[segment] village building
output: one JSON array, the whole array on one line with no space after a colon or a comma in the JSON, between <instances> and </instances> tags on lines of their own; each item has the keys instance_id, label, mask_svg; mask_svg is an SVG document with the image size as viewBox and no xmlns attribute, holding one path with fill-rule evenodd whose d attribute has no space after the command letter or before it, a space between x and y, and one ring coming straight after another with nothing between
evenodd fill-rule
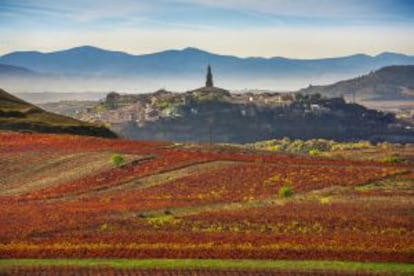
<instances>
[{"instance_id":1,"label":"village building","mask_svg":"<svg viewBox=\"0 0 414 276\"><path fill-rule=\"evenodd\" d=\"M188 91L187 94L190 94L201 98L202 99L207 99L213 96L215 100L218 97L229 97L231 96L230 91L225 89L214 86L214 83L212 70L210 65L207 65L207 70L205 86L192 90Z\"/></svg>"}]
</instances>

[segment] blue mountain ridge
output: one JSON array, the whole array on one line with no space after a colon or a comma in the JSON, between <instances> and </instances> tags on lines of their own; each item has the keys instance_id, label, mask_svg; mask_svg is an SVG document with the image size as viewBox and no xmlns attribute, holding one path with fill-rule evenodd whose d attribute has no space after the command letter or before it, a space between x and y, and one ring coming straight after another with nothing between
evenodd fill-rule
<instances>
[{"instance_id":1,"label":"blue mountain ridge","mask_svg":"<svg viewBox=\"0 0 414 276\"><path fill-rule=\"evenodd\" d=\"M252 57L244 58L228 55L219 55L191 47L180 50L168 50L150 54L134 55L118 51L111 51L91 46L82 46L64 50L46 53L34 51L22 51L9 53L0 57L0 63L10 65L22 67L41 73L48 74L89 76L101 75L106 76L159 76L194 75L204 71L207 64L211 64L215 71L223 75L243 78L248 77L257 77L266 78L290 76L300 77L319 76L325 74L363 74L389 65L414 65L414 56L388 52L373 56L362 54L341 57L314 59L295 59L280 57L265 58L261 57Z\"/></svg>"}]
</instances>

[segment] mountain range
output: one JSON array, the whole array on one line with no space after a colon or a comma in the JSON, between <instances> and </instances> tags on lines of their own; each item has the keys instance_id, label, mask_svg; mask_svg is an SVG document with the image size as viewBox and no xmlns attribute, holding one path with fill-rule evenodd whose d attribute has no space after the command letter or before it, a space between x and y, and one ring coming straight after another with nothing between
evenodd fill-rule
<instances>
[{"instance_id":1,"label":"mountain range","mask_svg":"<svg viewBox=\"0 0 414 276\"><path fill-rule=\"evenodd\" d=\"M316 59L295 59L280 57L265 58L261 57L252 57L244 58L233 56L216 54L190 47L180 50L169 50L150 54L134 55L117 51L110 51L90 46L83 46L65 50L47 53L32 51L11 52L0 57L0 64L21 67L40 74L35 80L44 85L42 91L64 88L62 92L68 89L64 84L71 84L69 91L102 90L122 90L128 92L144 92L166 86L170 89L184 91L199 86L204 80L205 69L208 63L212 65L216 83L220 86L230 89L259 88L277 90L295 90L313 84L323 84L361 75L385 66L396 65L414 65L414 56L395 53L384 53L374 56L359 54L343 57ZM17 92L30 92L19 80L21 76L16 77L17 81L1 78L5 73L0 69L1 81L7 83L5 87ZM37 89L43 85L32 84L32 88Z\"/></svg>"}]
</instances>

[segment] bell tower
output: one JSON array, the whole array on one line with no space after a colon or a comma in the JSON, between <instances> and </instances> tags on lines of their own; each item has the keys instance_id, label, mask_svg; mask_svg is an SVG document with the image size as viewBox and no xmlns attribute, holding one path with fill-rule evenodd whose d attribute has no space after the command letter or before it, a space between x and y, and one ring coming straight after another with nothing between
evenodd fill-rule
<instances>
[{"instance_id":1,"label":"bell tower","mask_svg":"<svg viewBox=\"0 0 414 276\"><path fill-rule=\"evenodd\" d=\"M211 71L211 67L209 64L207 68L206 83L206 87L211 87L215 86L213 84L213 76Z\"/></svg>"}]
</instances>

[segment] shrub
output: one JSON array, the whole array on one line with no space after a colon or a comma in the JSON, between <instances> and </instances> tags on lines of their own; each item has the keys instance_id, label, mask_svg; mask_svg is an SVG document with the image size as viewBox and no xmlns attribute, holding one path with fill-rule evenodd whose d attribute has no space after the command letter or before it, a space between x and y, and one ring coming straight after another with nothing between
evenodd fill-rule
<instances>
[{"instance_id":1,"label":"shrub","mask_svg":"<svg viewBox=\"0 0 414 276\"><path fill-rule=\"evenodd\" d=\"M331 148L332 151L351 150L361 149L365 149L372 148L373 146L369 141L365 141L361 140L362 141L356 142L340 143L338 142L334 144Z\"/></svg>"},{"instance_id":2,"label":"shrub","mask_svg":"<svg viewBox=\"0 0 414 276\"><path fill-rule=\"evenodd\" d=\"M299 139L298 140L294 140L290 145L289 144L288 151L295 153L295 152L300 153L298 152L303 152L303 150L305 146L304 141L303 141Z\"/></svg>"},{"instance_id":3,"label":"shrub","mask_svg":"<svg viewBox=\"0 0 414 276\"><path fill-rule=\"evenodd\" d=\"M269 146L265 149L272 151L281 151L282 147L281 145L271 145L273 146Z\"/></svg>"},{"instance_id":4,"label":"shrub","mask_svg":"<svg viewBox=\"0 0 414 276\"><path fill-rule=\"evenodd\" d=\"M114 154L112 157L112 163L116 166L118 167L122 165L122 163L123 165L125 161L123 156L119 154Z\"/></svg>"},{"instance_id":5,"label":"shrub","mask_svg":"<svg viewBox=\"0 0 414 276\"><path fill-rule=\"evenodd\" d=\"M99 228L101 231L105 231L109 230L109 225L106 223L102 224L99 226Z\"/></svg>"},{"instance_id":6,"label":"shrub","mask_svg":"<svg viewBox=\"0 0 414 276\"><path fill-rule=\"evenodd\" d=\"M329 197L323 197L319 199L320 204L329 204L331 202L331 198Z\"/></svg>"},{"instance_id":7,"label":"shrub","mask_svg":"<svg viewBox=\"0 0 414 276\"><path fill-rule=\"evenodd\" d=\"M392 156L388 156L384 158L383 159L382 161L386 163L400 163L405 161L405 160L395 155L390 155Z\"/></svg>"},{"instance_id":8,"label":"shrub","mask_svg":"<svg viewBox=\"0 0 414 276\"><path fill-rule=\"evenodd\" d=\"M293 190L290 186L284 185L286 186L282 186L279 190L279 197L284 198L291 197L293 194Z\"/></svg>"},{"instance_id":9,"label":"shrub","mask_svg":"<svg viewBox=\"0 0 414 276\"><path fill-rule=\"evenodd\" d=\"M317 149L310 149L312 150L308 150L310 151L308 152L310 156L316 156L320 155L321 151Z\"/></svg>"}]
</instances>

